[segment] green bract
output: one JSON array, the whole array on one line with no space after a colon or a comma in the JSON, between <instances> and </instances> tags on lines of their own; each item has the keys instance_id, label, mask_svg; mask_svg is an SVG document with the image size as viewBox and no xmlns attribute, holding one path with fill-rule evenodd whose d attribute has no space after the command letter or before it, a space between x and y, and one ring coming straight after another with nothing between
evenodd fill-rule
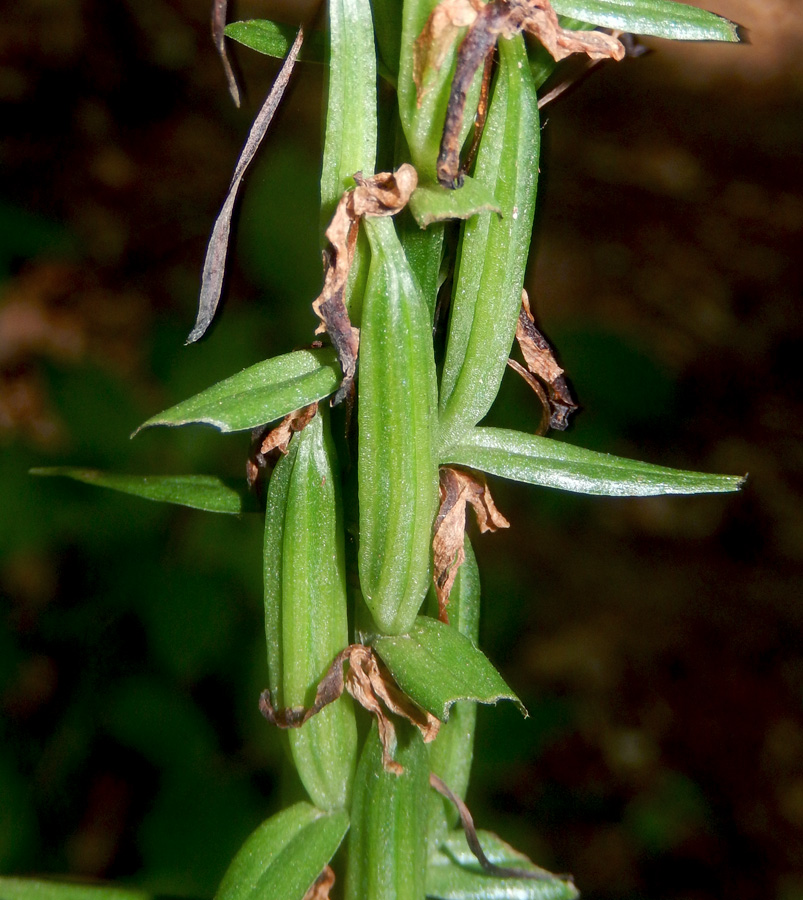
<instances>
[{"instance_id":1,"label":"green bract","mask_svg":"<svg viewBox=\"0 0 803 900\"><path fill-rule=\"evenodd\" d=\"M0 896L5 900L154 900L154 896L146 891L110 886L59 883L54 881L26 878L0 877Z\"/></svg>"},{"instance_id":2,"label":"green bract","mask_svg":"<svg viewBox=\"0 0 803 900\"><path fill-rule=\"evenodd\" d=\"M645 496L663 494L688 494L736 491L744 483L743 477L715 475L673 469L584 449L564 442L500 428L477 427L468 432L457 445L442 449L441 463L462 465L513 480L575 492L613 496Z\"/></svg>"},{"instance_id":3,"label":"green bract","mask_svg":"<svg viewBox=\"0 0 803 900\"><path fill-rule=\"evenodd\" d=\"M442 900L574 900L579 893L572 883L544 872L544 880L500 877L482 871L461 830L441 838L431 854L427 874L426 897ZM525 856L514 849L491 832L481 831L477 836L488 859L496 865L536 871L537 867Z\"/></svg>"},{"instance_id":4,"label":"green bract","mask_svg":"<svg viewBox=\"0 0 803 900\"><path fill-rule=\"evenodd\" d=\"M253 832L240 849L226 872L214 900L262 900L269 897L273 900L301 900L308 889L337 850L349 826L348 814L344 811L327 814L306 803L299 803L269 818Z\"/></svg>"},{"instance_id":5,"label":"green bract","mask_svg":"<svg viewBox=\"0 0 803 900\"><path fill-rule=\"evenodd\" d=\"M144 429L158 425L210 424L225 432L250 430L280 418L302 407L327 397L337 388L339 377L336 355L331 349L294 351L256 364L149 419L138 428L135 434Z\"/></svg>"},{"instance_id":6,"label":"green bract","mask_svg":"<svg viewBox=\"0 0 803 900\"><path fill-rule=\"evenodd\" d=\"M739 41L738 26L727 19L689 5L668 0L554 0L553 7L560 14L613 29L679 40L706 40L735 42Z\"/></svg>"},{"instance_id":7,"label":"green bract","mask_svg":"<svg viewBox=\"0 0 803 900\"><path fill-rule=\"evenodd\" d=\"M213 512L235 514L256 509L256 505L246 491L243 483L231 484L215 476L193 475L168 476L164 475L131 475L72 467L31 468L30 474L45 476L61 476L85 483L108 488L150 500L165 502Z\"/></svg>"},{"instance_id":8,"label":"green bract","mask_svg":"<svg viewBox=\"0 0 803 900\"><path fill-rule=\"evenodd\" d=\"M494 704L503 699L513 700L526 713L518 698L508 687L484 654L476 648L471 639L454 627L421 615L407 634L376 638L374 647L390 670L399 686L419 705L443 721L448 720L450 707L459 700Z\"/></svg>"}]
</instances>

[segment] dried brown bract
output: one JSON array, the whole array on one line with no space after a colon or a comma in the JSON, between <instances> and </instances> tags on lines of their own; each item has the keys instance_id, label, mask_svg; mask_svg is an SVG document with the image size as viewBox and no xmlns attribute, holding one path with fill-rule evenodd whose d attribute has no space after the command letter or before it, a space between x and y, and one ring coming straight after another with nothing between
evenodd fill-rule
<instances>
[{"instance_id":1,"label":"dried brown bract","mask_svg":"<svg viewBox=\"0 0 803 900\"><path fill-rule=\"evenodd\" d=\"M260 428L253 431L251 450L246 465L246 475L249 488L253 488L259 477L260 472L268 465L271 458L275 464L279 454L286 454L289 443L294 433L303 430L317 413L318 406L316 402L293 412L284 417L278 426L271 428Z\"/></svg>"},{"instance_id":2,"label":"dried brown bract","mask_svg":"<svg viewBox=\"0 0 803 900\"><path fill-rule=\"evenodd\" d=\"M499 38L510 38L524 31L536 37L556 61L581 51L593 59L609 58L620 60L625 54L624 46L618 39L606 33L595 31L573 31L565 29L559 24L557 15L548 0L493 0L479 8L458 50L457 63L452 83L437 167L437 176L440 184L451 189L461 186L459 136L461 132L468 90L479 67L483 64ZM444 40L450 32L442 25L440 34L431 29L430 41L434 49L423 47L418 51L425 60L442 58L446 50L437 43ZM451 5L470 4L468 0L443 0ZM439 22L440 18L434 19L435 11L430 20ZM422 43L427 40L422 33ZM447 21L455 16L451 13Z\"/></svg>"},{"instance_id":3,"label":"dried brown bract","mask_svg":"<svg viewBox=\"0 0 803 900\"><path fill-rule=\"evenodd\" d=\"M305 894L302 900L329 900L330 892L336 880L334 871L328 864L310 887Z\"/></svg>"},{"instance_id":4,"label":"dried brown bract","mask_svg":"<svg viewBox=\"0 0 803 900\"><path fill-rule=\"evenodd\" d=\"M435 522L433 540L434 571L433 575L439 607L439 619L448 624L447 608L450 594L459 568L465 560L464 539L466 527L466 506L470 503L474 509L481 533L509 527L509 523L496 507L484 478L481 474L443 466L440 470L440 491L441 505Z\"/></svg>"},{"instance_id":5,"label":"dried brown bract","mask_svg":"<svg viewBox=\"0 0 803 900\"><path fill-rule=\"evenodd\" d=\"M401 775L403 768L393 758L396 745L395 727L388 713L400 716L419 728L424 742L431 742L437 735L440 723L437 718L419 706L400 689L372 649L360 644L348 646L337 656L318 686L313 704L310 708L294 707L278 710L273 707L269 690L260 695L260 711L271 723L281 728L300 727L327 705L340 697L345 689L361 705L376 717L383 750L383 765L386 771ZM347 661L350 667L344 677L343 666Z\"/></svg>"},{"instance_id":6,"label":"dried brown bract","mask_svg":"<svg viewBox=\"0 0 803 900\"><path fill-rule=\"evenodd\" d=\"M508 364L524 378L538 396L544 410L539 433L545 433L548 427L557 430L565 430L569 423L569 417L578 407L573 399L563 370L556 361L553 350L535 325L526 291L522 291L522 305L517 326L516 337L526 363L527 370L514 360L508 360ZM546 386L546 394L538 380Z\"/></svg>"},{"instance_id":7,"label":"dried brown bract","mask_svg":"<svg viewBox=\"0 0 803 900\"><path fill-rule=\"evenodd\" d=\"M363 216L375 217L395 215L405 207L417 185L417 173L411 165L405 163L394 173L381 173L365 179L359 172L353 176L357 186L342 195L325 236L330 244L324 254L325 277L322 292L311 306L321 321L315 334L328 333L338 356L344 378L331 402L335 405L352 396L359 344L359 330L351 325L345 303L345 293L356 246L360 221Z\"/></svg>"},{"instance_id":8,"label":"dried brown bract","mask_svg":"<svg viewBox=\"0 0 803 900\"><path fill-rule=\"evenodd\" d=\"M288 446L293 434L303 430L317 413L318 406L316 402L291 413L284 417L279 425L273 428L262 441L260 452L264 456L276 450L283 454L287 453Z\"/></svg>"}]
</instances>

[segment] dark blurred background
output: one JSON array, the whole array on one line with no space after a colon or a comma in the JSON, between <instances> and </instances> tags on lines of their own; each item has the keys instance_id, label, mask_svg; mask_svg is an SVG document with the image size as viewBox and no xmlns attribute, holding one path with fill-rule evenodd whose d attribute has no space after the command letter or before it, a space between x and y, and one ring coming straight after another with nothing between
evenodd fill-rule
<instances>
[{"instance_id":1,"label":"dark blurred background","mask_svg":"<svg viewBox=\"0 0 803 900\"><path fill-rule=\"evenodd\" d=\"M546 112L541 207L529 288L542 327L556 344L583 408L566 440L667 465L751 475L741 496L620 500L578 497L493 482L494 496L513 527L476 540L484 587L483 645L531 710L526 722L509 708L482 709L471 804L476 818L550 868L574 873L585 897L601 900L803 899L803 461L800 381L803 207L803 16L797 0L711 0L711 6L750 28L750 46L675 45L652 40L650 56L605 67ZM146 417L248 364L310 341L319 275L317 189L322 71L300 67L291 97L247 181L226 305L210 339L187 349L205 243L249 123L277 67L247 51L237 54L249 95L242 112L232 106L209 38L208 3L189 0L20 0L7 8L0 34L0 587L0 871L112 879L178 895L209 897L242 838L283 801L282 748L255 708L265 677L258 517L231 518L169 508L56 480L33 480L28 467L66 463L145 472L242 473L248 438L199 428L128 435ZM493 421L534 429L538 413L521 385L509 378ZM243 18L269 14L267 5L251 0L235 11Z\"/></svg>"}]
</instances>

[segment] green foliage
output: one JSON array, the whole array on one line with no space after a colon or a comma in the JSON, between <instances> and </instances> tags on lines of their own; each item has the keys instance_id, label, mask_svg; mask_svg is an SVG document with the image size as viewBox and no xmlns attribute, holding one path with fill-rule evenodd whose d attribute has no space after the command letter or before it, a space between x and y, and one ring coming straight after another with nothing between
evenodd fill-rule
<instances>
[{"instance_id":1,"label":"green foliage","mask_svg":"<svg viewBox=\"0 0 803 900\"><path fill-rule=\"evenodd\" d=\"M436 185L440 147L459 102L461 118L450 137L460 151L470 132L482 81L482 59L467 81L465 96L451 91L464 33L453 27L436 64L416 70L417 41L435 6L433 0L332 0L325 49L313 37L301 58L328 61L328 96L321 180L321 217L325 226L344 192L369 177L380 158L415 165L420 183L406 212L353 213L343 244L333 237L319 313L333 345L284 353L246 368L150 418L137 429L205 423L227 433L259 428L333 395L350 361L359 368L345 417L319 408L308 423L287 422L288 438L270 461L262 548L270 721L293 728L285 745L312 803L297 803L265 821L244 843L219 886L217 900L300 900L329 864L350 828L344 868L346 900L506 900L571 900L578 895L570 880L542 871L492 833L475 832L462 803L468 785L477 705L508 699L525 708L477 645L480 589L474 554L459 522L450 567L459 566L447 609L452 624L435 619L444 598L432 594L447 582L431 547L455 506L439 508L439 466L447 464L558 490L620 497L736 491L741 478L684 471L623 459L511 428L479 426L497 398L519 318L534 212L540 145L537 89L555 65L520 35L498 40L499 61L474 169L457 191ZM238 790L199 789L201 765L217 753L214 733L189 699L170 702L156 676L135 674L103 702L105 730L165 769L166 787L157 800L168 812L189 807L197 811L180 864L191 866L201 889L209 859L200 832L239 814ZM593 24L675 38L737 40L735 25L709 13L661 0L560 0L557 12ZM33 469L151 499L218 512L241 513L257 503L216 477L120 475L66 467ZM202 666L209 631L183 626L197 645L195 652L172 652L174 618L164 608L175 574L153 571L154 597L142 600L149 636L179 676ZM139 894L7 880L0 885L13 900L138 900ZM287 249L277 291L290 275L296 289L312 290L318 273L293 275L295 242L310 236L282 216L271 241L256 230L249 238L257 268L263 244ZM283 55L291 34L269 21L230 25L226 34L267 55ZM200 592L220 535L209 531L184 547L194 576L183 590ZM258 198L266 204L287 203L279 188L295 172L289 151ZM157 829L141 841L169 885L177 870L163 858ZM397 102L378 109L377 71L395 85ZM435 314L449 273L454 272L448 325ZM366 669L344 662L358 639ZM343 688L377 717L370 728ZM86 429L109 427L91 404ZM460 814L434 793L440 777ZM311 189L306 180L303 222L309 225ZM346 350L357 335L359 325L359 357L349 361ZM250 798L242 796L243 822L250 824ZM436 727L424 711L445 723L432 744Z\"/></svg>"},{"instance_id":2,"label":"green foliage","mask_svg":"<svg viewBox=\"0 0 803 900\"><path fill-rule=\"evenodd\" d=\"M266 821L248 838L230 865L215 896L215 900L258 900L265 897L280 897L289 900L302 900L307 889L336 852L348 828L348 814L342 810L327 814L306 803L299 803L277 814Z\"/></svg>"},{"instance_id":3,"label":"green foliage","mask_svg":"<svg viewBox=\"0 0 803 900\"><path fill-rule=\"evenodd\" d=\"M575 492L612 496L647 496L661 494L688 494L735 491L743 484L743 478L677 470L600 453L555 440L498 428L476 427L465 435L457 445L441 451L441 462L470 467L513 480Z\"/></svg>"},{"instance_id":4,"label":"green foliage","mask_svg":"<svg viewBox=\"0 0 803 900\"><path fill-rule=\"evenodd\" d=\"M698 8L669 0L555 0L553 6L558 13L601 26L625 31L677 40L704 40L734 42L739 40L738 27L732 22L722 17Z\"/></svg>"},{"instance_id":5,"label":"green foliage","mask_svg":"<svg viewBox=\"0 0 803 900\"><path fill-rule=\"evenodd\" d=\"M579 893L571 882L543 871L544 880L494 876L482 871L463 834L453 833L443 839L432 852L427 873L426 893L428 897L443 900L501 900L506 897L521 900L574 900ZM492 833L480 831L478 837L488 859L496 865L539 871L529 860Z\"/></svg>"},{"instance_id":6,"label":"green foliage","mask_svg":"<svg viewBox=\"0 0 803 900\"><path fill-rule=\"evenodd\" d=\"M338 381L335 353L330 349L296 351L256 364L149 419L138 428L135 435L143 429L159 425L173 426L191 424L210 424L225 432L250 430L280 418L300 408L325 398L335 391Z\"/></svg>"},{"instance_id":7,"label":"green foliage","mask_svg":"<svg viewBox=\"0 0 803 900\"><path fill-rule=\"evenodd\" d=\"M377 652L388 667L399 686L419 705L443 721L448 720L450 707L457 701L468 700L478 703L495 703L504 699L515 701L526 715L523 706L482 652L475 647L470 639L453 627L428 617L420 616L406 634L397 637L385 636L377 638L374 643Z\"/></svg>"},{"instance_id":8,"label":"green foliage","mask_svg":"<svg viewBox=\"0 0 803 900\"><path fill-rule=\"evenodd\" d=\"M88 484L92 484L151 500L175 504L206 511L234 514L239 514L249 509L251 499L240 484L230 486L218 477L197 475L173 476L140 476L101 472L96 470L70 467L31 468L30 473L34 475L67 477Z\"/></svg>"}]
</instances>

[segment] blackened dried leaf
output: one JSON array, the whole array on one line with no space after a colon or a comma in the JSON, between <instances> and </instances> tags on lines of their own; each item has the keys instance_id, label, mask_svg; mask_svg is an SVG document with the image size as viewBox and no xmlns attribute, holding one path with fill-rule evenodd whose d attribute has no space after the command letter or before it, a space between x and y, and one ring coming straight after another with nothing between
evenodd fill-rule
<instances>
[{"instance_id":1,"label":"blackened dried leaf","mask_svg":"<svg viewBox=\"0 0 803 900\"><path fill-rule=\"evenodd\" d=\"M330 892L336 880L334 871L328 864L306 892L302 900L329 900Z\"/></svg>"},{"instance_id":2,"label":"blackened dried leaf","mask_svg":"<svg viewBox=\"0 0 803 900\"><path fill-rule=\"evenodd\" d=\"M322 320L315 333L328 333L338 356L344 378L330 404L334 406L352 395L359 345L359 330L352 326L345 303L345 293L356 245L360 220L364 216L374 217L395 215L405 207L417 184L417 173L411 165L405 163L394 173L380 173L366 179L359 172L353 176L357 186L342 195L326 234L329 245L324 255L325 276L322 292L312 305L314 313Z\"/></svg>"},{"instance_id":3,"label":"blackened dried leaf","mask_svg":"<svg viewBox=\"0 0 803 900\"><path fill-rule=\"evenodd\" d=\"M317 689L313 704L310 708L294 707L278 710L272 704L269 690L260 695L259 709L268 721L282 729L300 727L327 705L340 697L345 689L361 705L376 717L383 750L383 765L386 771L401 775L403 768L393 760L396 744L395 728L388 712L403 717L419 729L424 742L431 742L437 735L440 724L437 718L419 706L399 689L392 677L372 649L360 644L349 645L336 657ZM349 662L348 671L344 677L343 664Z\"/></svg>"},{"instance_id":4,"label":"blackened dried leaf","mask_svg":"<svg viewBox=\"0 0 803 900\"><path fill-rule=\"evenodd\" d=\"M431 771L429 781L431 787L455 805L459 815L468 846L477 859L483 870L498 878L518 878L542 881L552 881L557 879L573 883L571 875L555 875L543 869L538 868L528 869L513 867L502 867L490 861L482 848L471 813L463 800L450 789L435 773Z\"/></svg>"},{"instance_id":5,"label":"blackened dried leaf","mask_svg":"<svg viewBox=\"0 0 803 900\"><path fill-rule=\"evenodd\" d=\"M349 660L349 671L346 677L346 688L353 698L376 717L379 734L383 749L383 766L386 771L401 775L404 769L393 758L396 744L395 727L382 706L393 713L406 719L419 729L425 743L431 742L437 735L440 723L436 717L419 706L401 691L374 651L361 645L352 645Z\"/></svg>"},{"instance_id":6,"label":"blackened dried leaf","mask_svg":"<svg viewBox=\"0 0 803 900\"><path fill-rule=\"evenodd\" d=\"M548 392L549 426L556 430L565 430L569 423L569 417L578 407L572 397L563 369L558 365L551 347L535 325L526 291L522 291L522 305L517 326L516 337L525 360L528 370L545 384ZM545 399L543 391L512 360L508 363L525 378L538 395L543 404Z\"/></svg>"},{"instance_id":7,"label":"blackened dried leaf","mask_svg":"<svg viewBox=\"0 0 803 900\"><path fill-rule=\"evenodd\" d=\"M469 502L473 506L481 533L509 527L509 523L496 507L483 475L442 466L439 474L441 504L435 523L433 536L434 580L439 609L439 619L448 624L447 606L450 594L459 568L465 560L464 541L466 526L466 507Z\"/></svg>"},{"instance_id":8,"label":"blackened dried leaf","mask_svg":"<svg viewBox=\"0 0 803 900\"><path fill-rule=\"evenodd\" d=\"M223 66L231 96L235 104L239 108L241 104L241 95L238 83L226 50L224 32L226 24L228 0L213 0L213 4L211 24L213 40Z\"/></svg>"},{"instance_id":9,"label":"blackened dried leaf","mask_svg":"<svg viewBox=\"0 0 803 900\"><path fill-rule=\"evenodd\" d=\"M510 38L525 30L539 40L556 61L573 53L583 52L593 59L607 58L622 59L626 51L620 41L611 35L596 31L571 31L560 26L557 15L548 0L491 0L486 5L481 6L458 50L457 61L450 92L442 140L437 165L438 182L446 187L455 188L461 186L459 136L461 132L468 89L478 68L482 65L500 37ZM442 0L450 4L455 0Z\"/></svg>"},{"instance_id":10,"label":"blackened dried leaf","mask_svg":"<svg viewBox=\"0 0 803 900\"><path fill-rule=\"evenodd\" d=\"M199 306L196 322L185 343L191 343L201 339L211 323L221 297L232 216L237 193L245 171L253 159L265 135L286 88L303 41L303 30L300 29L262 107L255 119L237 163L226 198L213 228L205 257Z\"/></svg>"}]
</instances>

